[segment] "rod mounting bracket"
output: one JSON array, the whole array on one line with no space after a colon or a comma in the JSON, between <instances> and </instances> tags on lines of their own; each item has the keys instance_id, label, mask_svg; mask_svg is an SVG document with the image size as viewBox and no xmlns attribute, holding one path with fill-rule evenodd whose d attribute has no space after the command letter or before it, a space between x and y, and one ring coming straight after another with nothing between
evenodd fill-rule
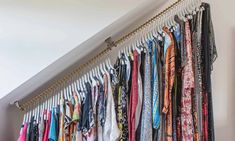
<instances>
[{"instance_id":1,"label":"rod mounting bracket","mask_svg":"<svg viewBox=\"0 0 235 141\"><path fill-rule=\"evenodd\" d=\"M117 46L114 41L113 41L111 37L109 37L105 40L105 44L106 43L108 48L109 48L111 51L112 47L116 47Z\"/></svg>"},{"instance_id":2,"label":"rod mounting bracket","mask_svg":"<svg viewBox=\"0 0 235 141\"><path fill-rule=\"evenodd\" d=\"M19 103L19 101L15 101L14 103L16 107L22 111L24 111L24 109Z\"/></svg>"}]
</instances>

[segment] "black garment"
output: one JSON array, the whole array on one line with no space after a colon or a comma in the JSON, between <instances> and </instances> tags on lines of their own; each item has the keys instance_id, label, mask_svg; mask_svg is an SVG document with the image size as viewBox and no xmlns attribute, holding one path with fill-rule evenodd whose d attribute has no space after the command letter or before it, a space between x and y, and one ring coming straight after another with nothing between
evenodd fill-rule
<instances>
[{"instance_id":1,"label":"black garment","mask_svg":"<svg viewBox=\"0 0 235 141\"><path fill-rule=\"evenodd\" d=\"M146 54L143 50L140 55L141 58L140 71L141 78L144 78L144 74L145 62L145 56ZM141 126L142 113L142 109L141 107L141 111L139 123L137 128L136 132L135 136L136 135L135 137L136 141L140 141ZM142 84L143 86L144 79L142 79ZM143 89L141 90L143 91ZM143 94L143 92L141 93Z\"/></svg>"},{"instance_id":2,"label":"black garment","mask_svg":"<svg viewBox=\"0 0 235 141\"><path fill-rule=\"evenodd\" d=\"M38 126L35 121L34 118L34 116L32 116L30 122L29 137L29 141L38 141Z\"/></svg>"},{"instance_id":3,"label":"black garment","mask_svg":"<svg viewBox=\"0 0 235 141\"><path fill-rule=\"evenodd\" d=\"M104 101L105 103L104 98L105 100L104 93L104 87L102 83L100 81L99 90L99 98L98 99L102 102L98 102L97 106L99 107L101 111L100 112L98 116L99 116L100 123L103 128L105 123L105 118L104 105L105 107Z\"/></svg>"},{"instance_id":4,"label":"black garment","mask_svg":"<svg viewBox=\"0 0 235 141\"><path fill-rule=\"evenodd\" d=\"M163 108L164 104L163 100L165 99L163 98L164 92L164 65L165 61L164 56L164 39L163 37L163 41L158 41L157 60L158 75L159 87L159 103L160 107L159 105L160 117L160 126L158 132L158 139L156 140L160 141L165 140L164 135L165 137L165 125L164 123L165 119L165 115L161 112Z\"/></svg>"},{"instance_id":5,"label":"black garment","mask_svg":"<svg viewBox=\"0 0 235 141\"><path fill-rule=\"evenodd\" d=\"M180 41L179 46L178 46L180 50L181 60L181 67L182 67L186 64L187 60L186 62L187 58L187 52L185 46L185 36L184 38L185 34L185 22L183 21L176 15L174 19L175 19L175 21L179 24L180 28L181 37Z\"/></svg>"},{"instance_id":6,"label":"black garment","mask_svg":"<svg viewBox=\"0 0 235 141\"><path fill-rule=\"evenodd\" d=\"M211 80L211 73L213 61L217 58L217 53L215 44L214 37L213 27L211 19L210 8L209 4L205 3L203 3L202 6L203 6L205 10L203 11L202 20L202 58L203 56L202 62L204 77L203 81L204 87L205 92L208 94L208 140L210 141L215 141L214 128L213 110L212 101Z\"/></svg>"},{"instance_id":7,"label":"black garment","mask_svg":"<svg viewBox=\"0 0 235 141\"><path fill-rule=\"evenodd\" d=\"M59 120L60 114L60 105L57 105L56 110L55 114L56 113L55 119L56 123L55 127L56 125L56 134L58 138L59 134L59 126L60 118Z\"/></svg>"},{"instance_id":8,"label":"black garment","mask_svg":"<svg viewBox=\"0 0 235 141\"><path fill-rule=\"evenodd\" d=\"M118 97L119 87L119 83L115 85L114 88L113 94L115 107L115 112L118 113ZM120 82L120 70L121 70L120 66L121 62L120 64L120 58L117 58L116 61L115 65L114 63L114 67L115 69L117 74L118 82ZM118 117L119 116L116 116L116 120Z\"/></svg>"},{"instance_id":9,"label":"black garment","mask_svg":"<svg viewBox=\"0 0 235 141\"><path fill-rule=\"evenodd\" d=\"M172 109L173 123L173 129L172 127L173 133L173 141L177 141L177 133L180 132L178 128L177 130L177 122L180 118L181 99L181 82L182 84L181 77L181 61L180 50L178 46L180 46L180 42L179 40L177 41L175 36L173 33L172 35L175 47L175 76L173 88L171 96L172 96Z\"/></svg>"},{"instance_id":10,"label":"black garment","mask_svg":"<svg viewBox=\"0 0 235 141\"><path fill-rule=\"evenodd\" d=\"M128 100L130 100L131 89L132 79L132 72L131 74L133 66L133 61L130 56L128 57L130 64L130 77L129 78L127 92L128 96ZM129 104L129 101L128 102Z\"/></svg>"},{"instance_id":11,"label":"black garment","mask_svg":"<svg viewBox=\"0 0 235 141\"><path fill-rule=\"evenodd\" d=\"M92 110L92 106L91 108L92 103L91 94L91 87L89 83L87 81L85 84L86 89L85 94L86 92L86 97L84 103L82 105L82 132L86 132L84 133L88 132L91 127L90 126L91 116L90 118L91 114L90 116L90 110Z\"/></svg>"},{"instance_id":12,"label":"black garment","mask_svg":"<svg viewBox=\"0 0 235 141\"><path fill-rule=\"evenodd\" d=\"M176 115L177 129L176 128L177 135L177 139L178 141L181 137L180 138L181 133L181 128L179 127L181 122L181 104L182 90L181 92L182 84L182 79L181 81L182 75L182 67L181 63L182 65L181 59L182 61L181 49L183 46L184 37L182 33L181 33L180 37L180 41L176 41L175 46L176 44L175 53L175 69L176 71L175 76L176 80L175 78L176 85L175 83L174 88L176 87L176 104L175 104L177 107ZM181 28L184 28L184 26L182 27L180 27L181 32L185 30ZM180 134L178 134L179 132Z\"/></svg>"}]
</instances>

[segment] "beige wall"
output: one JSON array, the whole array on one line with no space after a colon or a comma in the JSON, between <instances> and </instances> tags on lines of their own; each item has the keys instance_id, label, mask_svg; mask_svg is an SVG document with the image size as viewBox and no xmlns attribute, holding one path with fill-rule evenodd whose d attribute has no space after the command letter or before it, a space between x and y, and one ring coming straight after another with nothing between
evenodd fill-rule
<instances>
[{"instance_id":1,"label":"beige wall","mask_svg":"<svg viewBox=\"0 0 235 141\"><path fill-rule=\"evenodd\" d=\"M230 141L234 140L235 134L235 73L234 75L235 69L235 6L235 0L205 0L210 3L212 11L212 15L216 37L216 41L218 53L219 56L214 65L214 70L212 74L213 97L214 111L215 122L216 138L217 141Z\"/></svg>"}]
</instances>

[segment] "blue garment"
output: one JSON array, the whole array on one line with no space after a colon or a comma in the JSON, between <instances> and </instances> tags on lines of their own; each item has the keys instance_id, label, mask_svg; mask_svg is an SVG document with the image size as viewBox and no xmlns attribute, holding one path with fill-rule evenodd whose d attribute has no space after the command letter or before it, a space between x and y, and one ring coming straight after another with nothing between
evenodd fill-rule
<instances>
[{"instance_id":1,"label":"blue garment","mask_svg":"<svg viewBox=\"0 0 235 141\"><path fill-rule=\"evenodd\" d=\"M167 34L165 34L164 41L164 59L167 51L167 50L171 44L171 39L169 35Z\"/></svg>"},{"instance_id":2,"label":"blue garment","mask_svg":"<svg viewBox=\"0 0 235 141\"><path fill-rule=\"evenodd\" d=\"M55 125L56 129L56 135L58 138L59 134L59 128L60 114L60 105L57 105L57 107L55 107L55 115L56 127Z\"/></svg>"},{"instance_id":3,"label":"blue garment","mask_svg":"<svg viewBox=\"0 0 235 141\"><path fill-rule=\"evenodd\" d=\"M56 130L57 132L56 125L57 127L56 122L56 111L55 113L56 109L57 108L53 108L51 114L51 120L49 132L49 137L47 138L51 141L57 141L57 135Z\"/></svg>"},{"instance_id":4,"label":"blue garment","mask_svg":"<svg viewBox=\"0 0 235 141\"><path fill-rule=\"evenodd\" d=\"M180 28L180 27L177 23L176 30L175 29L173 33L177 42L180 42L182 37L181 35Z\"/></svg>"},{"instance_id":5,"label":"blue garment","mask_svg":"<svg viewBox=\"0 0 235 141\"><path fill-rule=\"evenodd\" d=\"M158 129L160 124L160 120L159 103L159 87L158 76L157 59L157 50L156 46L153 47L152 65L152 79L153 83L152 88L152 108L153 124L153 128ZM156 42L153 43L155 43L154 45L156 45Z\"/></svg>"},{"instance_id":6,"label":"blue garment","mask_svg":"<svg viewBox=\"0 0 235 141\"><path fill-rule=\"evenodd\" d=\"M144 83L144 87L143 102L142 118L141 121L141 130L140 141L152 141L152 133L153 135L152 128L152 112L151 91L151 67L150 62L151 64L151 58L152 42L149 42L148 45L148 52L146 53L145 60L146 60L145 65Z\"/></svg>"}]
</instances>

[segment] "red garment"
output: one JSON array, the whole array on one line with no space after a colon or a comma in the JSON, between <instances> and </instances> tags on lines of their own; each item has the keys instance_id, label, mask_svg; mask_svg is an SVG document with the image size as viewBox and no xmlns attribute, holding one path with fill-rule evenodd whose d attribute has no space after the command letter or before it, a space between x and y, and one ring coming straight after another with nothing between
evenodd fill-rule
<instances>
[{"instance_id":1,"label":"red garment","mask_svg":"<svg viewBox=\"0 0 235 141\"><path fill-rule=\"evenodd\" d=\"M135 49L134 54L133 68L132 73L132 83L131 90L130 101L129 108L128 117L129 139L127 140L131 141L135 141L135 123L136 117L135 115L138 102L138 54L136 50Z\"/></svg>"},{"instance_id":2,"label":"red garment","mask_svg":"<svg viewBox=\"0 0 235 141\"><path fill-rule=\"evenodd\" d=\"M204 141L208 141L208 95L205 91L203 95L203 99L202 103L203 101L202 105L203 103L202 108L202 123L203 127L202 130L203 128L202 135L202 140Z\"/></svg>"},{"instance_id":3,"label":"red garment","mask_svg":"<svg viewBox=\"0 0 235 141\"><path fill-rule=\"evenodd\" d=\"M189 23L189 21L186 21L185 24L185 40L187 55L187 62L182 71L182 81L183 79L182 88L181 109L181 115L182 137L182 141L193 141L194 128L193 124L192 105L192 91L194 87L194 75L193 70L192 53L191 34Z\"/></svg>"},{"instance_id":4,"label":"red garment","mask_svg":"<svg viewBox=\"0 0 235 141\"><path fill-rule=\"evenodd\" d=\"M51 120L51 112L49 111L48 110L47 115L48 120L46 121L46 125L43 138L43 141L48 141L49 132Z\"/></svg>"}]
</instances>

